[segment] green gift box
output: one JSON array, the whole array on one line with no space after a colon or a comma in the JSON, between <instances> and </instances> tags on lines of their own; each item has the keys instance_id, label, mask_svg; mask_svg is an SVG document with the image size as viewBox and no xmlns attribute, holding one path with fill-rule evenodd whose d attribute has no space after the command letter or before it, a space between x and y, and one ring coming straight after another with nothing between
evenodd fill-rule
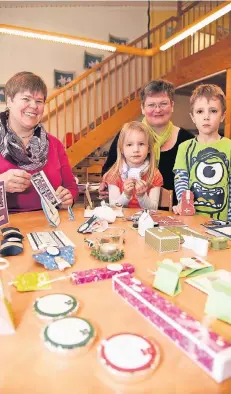
<instances>
[{"instance_id":1,"label":"green gift box","mask_svg":"<svg viewBox=\"0 0 231 394\"><path fill-rule=\"evenodd\" d=\"M155 228L147 229L145 233L145 242L155 249L157 251L160 253L170 252L177 251L180 249L180 238L179 236L174 234L165 228L161 227L157 227L159 228Z\"/></svg>"}]
</instances>

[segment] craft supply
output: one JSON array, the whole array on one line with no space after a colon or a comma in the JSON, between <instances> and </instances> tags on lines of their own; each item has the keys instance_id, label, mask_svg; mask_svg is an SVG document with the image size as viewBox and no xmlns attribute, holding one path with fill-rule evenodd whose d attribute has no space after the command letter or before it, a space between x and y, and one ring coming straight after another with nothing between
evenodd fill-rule
<instances>
[{"instance_id":1,"label":"craft supply","mask_svg":"<svg viewBox=\"0 0 231 394\"><path fill-rule=\"evenodd\" d=\"M1 232L5 240L6 239L13 237L16 237L22 240L24 237L21 233L19 229L14 227L5 227L1 229Z\"/></svg>"},{"instance_id":2,"label":"craft supply","mask_svg":"<svg viewBox=\"0 0 231 394\"><path fill-rule=\"evenodd\" d=\"M105 243L106 244L101 244L99 248L100 251L103 255L110 256L114 255L117 251L118 250L116 245L115 244Z\"/></svg>"},{"instance_id":3,"label":"craft supply","mask_svg":"<svg viewBox=\"0 0 231 394\"><path fill-rule=\"evenodd\" d=\"M159 348L148 339L139 335L131 333L120 333L111 336L100 343L98 350L98 356L100 361L114 379L129 382L136 382L144 379L151 375L158 364L160 357Z\"/></svg>"},{"instance_id":4,"label":"craft supply","mask_svg":"<svg viewBox=\"0 0 231 394\"><path fill-rule=\"evenodd\" d=\"M57 256L61 253L60 252L59 248L58 248L54 246L49 246L46 248L46 252L50 255L53 256Z\"/></svg>"},{"instance_id":5,"label":"craft supply","mask_svg":"<svg viewBox=\"0 0 231 394\"><path fill-rule=\"evenodd\" d=\"M160 216L159 214L155 214L155 212L152 216L154 221L160 225L158 226L165 227L176 227L174 226L180 227L187 226L183 221L175 216Z\"/></svg>"},{"instance_id":6,"label":"craft supply","mask_svg":"<svg viewBox=\"0 0 231 394\"><path fill-rule=\"evenodd\" d=\"M190 257L180 258L180 263L182 264L183 268L181 272L180 277L192 277L205 274L213 271L214 269L213 265L212 265L200 257L198 256L194 256L196 257Z\"/></svg>"},{"instance_id":7,"label":"craft supply","mask_svg":"<svg viewBox=\"0 0 231 394\"><path fill-rule=\"evenodd\" d=\"M35 232L29 233L28 232L27 237L33 250L36 251L40 249L41 245L43 249L49 246L55 246L59 248L62 247L66 246L70 246L75 247L75 244L61 231L53 231L49 232Z\"/></svg>"},{"instance_id":8,"label":"craft supply","mask_svg":"<svg viewBox=\"0 0 231 394\"><path fill-rule=\"evenodd\" d=\"M190 278L185 280L185 283L187 283L207 294L209 294L210 290L212 289L212 285L216 280L221 279L227 282L231 282L231 272L229 272L225 270L216 270L216 271L196 277Z\"/></svg>"},{"instance_id":9,"label":"craft supply","mask_svg":"<svg viewBox=\"0 0 231 394\"><path fill-rule=\"evenodd\" d=\"M0 181L0 227L8 223L9 222L8 211L6 195L5 186L4 181Z\"/></svg>"},{"instance_id":10,"label":"craft supply","mask_svg":"<svg viewBox=\"0 0 231 394\"><path fill-rule=\"evenodd\" d=\"M66 294L56 293L52 294L46 295L37 299L34 303L34 310L40 319L59 319L71 315L76 312L79 306L79 302L72 296Z\"/></svg>"},{"instance_id":11,"label":"craft supply","mask_svg":"<svg viewBox=\"0 0 231 394\"><path fill-rule=\"evenodd\" d=\"M34 174L33 174L31 178L31 182L39 195L41 199L41 200L51 204L55 206L59 205L62 201L57 197L54 189L44 172L45 171L40 171Z\"/></svg>"},{"instance_id":12,"label":"craft supply","mask_svg":"<svg viewBox=\"0 0 231 394\"><path fill-rule=\"evenodd\" d=\"M54 321L47 326L42 333L42 337L45 343L46 347L50 350L59 352L64 354L71 353L76 349L81 354L89 349L95 338L96 333L94 327L85 319L75 317L71 316L72 317L67 317Z\"/></svg>"},{"instance_id":13,"label":"craft supply","mask_svg":"<svg viewBox=\"0 0 231 394\"><path fill-rule=\"evenodd\" d=\"M75 220L75 216L71 206L68 206L68 219L72 221L74 221Z\"/></svg>"},{"instance_id":14,"label":"craft supply","mask_svg":"<svg viewBox=\"0 0 231 394\"><path fill-rule=\"evenodd\" d=\"M78 271L74 272L71 274L72 282L75 284L83 284L87 283L100 281L102 280L111 279L114 275L124 273L133 273L134 271L134 266L130 264L126 263L122 264L109 264L105 267L101 267L87 270L83 271Z\"/></svg>"},{"instance_id":15,"label":"craft supply","mask_svg":"<svg viewBox=\"0 0 231 394\"><path fill-rule=\"evenodd\" d=\"M181 287L179 279L180 278L180 274L182 270L182 265L178 263L173 263L173 261L169 259L165 259L160 263L158 264L158 268L154 279L153 286L155 288L171 296L175 296L179 294L181 291Z\"/></svg>"},{"instance_id":16,"label":"craft supply","mask_svg":"<svg viewBox=\"0 0 231 394\"><path fill-rule=\"evenodd\" d=\"M74 250L75 249L71 246L67 246L59 248L59 255L51 255L46 251L37 253L32 255L32 256L36 261L37 262L43 265L47 269L51 270L58 269L62 270L66 267L69 267L73 265L75 261Z\"/></svg>"},{"instance_id":17,"label":"craft supply","mask_svg":"<svg viewBox=\"0 0 231 394\"><path fill-rule=\"evenodd\" d=\"M60 223L60 218L58 210L53 204L44 198L41 198L41 205L45 215L50 225L54 227L58 227Z\"/></svg>"},{"instance_id":18,"label":"craft supply","mask_svg":"<svg viewBox=\"0 0 231 394\"><path fill-rule=\"evenodd\" d=\"M0 254L3 256L15 256L23 252L23 246L21 241L19 242L9 242L8 239L6 239L2 241L0 247Z\"/></svg>"},{"instance_id":19,"label":"craft supply","mask_svg":"<svg viewBox=\"0 0 231 394\"><path fill-rule=\"evenodd\" d=\"M231 360L231 342L226 340L221 336L204 327L200 322L195 319L165 298L142 283L137 279L128 274L121 274L113 278L113 288L116 293L125 299L126 302L132 306L135 310L140 312L154 327L159 330L169 338L195 362L209 374L218 382L220 382L231 377L231 370L230 366Z\"/></svg>"},{"instance_id":20,"label":"craft supply","mask_svg":"<svg viewBox=\"0 0 231 394\"><path fill-rule=\"evenodd\" d=\"M154 222L152 218L149 213L149 211L144 211L140 217L138 221L138 232L143 238L145 235L145 231L150 228L153 228L154 226Z\"/></svg>"},{"instance_id":21,"label":"craft supply","mask_svg":"<svg viewBox=\"0 0 231 394\"><path fill-rule=\"evenodd\" d=\"M1 320L0 327L0 335L14 334L15 330L13 312L11 302L9 289L8 282L5 276L5 271L9 266L9 261L3 258L0 258L0 322Z\"/></svg>"},{"instance_id":22,"label":"craft supply","mask_svg":"<svg viewBox=\"0 0 231 394\"><path fill-rule=\"evenodd\" d=\"M227 248L228 246L228 242L227 238L223 237L219 236L221 237L214 237L210 238L210 243L211 249L216 250L223 250Z\"/></svg>"},{"instance_id":23,"label":"craft supply","mask_svg":"<svg viewBox=\"0 0 231 394\"><path fill-rule=\"evenodd\" d=\"M55 263L57 264L58 268L60 271L64 271L66 268L70 268L71 266L71 264L62 257L60 256L56 256L54 259Z\"/></svg>"},{"instance_id":24,"label":"craft supply","mask_svg":"<svg viewBox=\"0 0 231 394\"><path fill-rule=\"evenodd\" d=\"M170 252L174 251L178 251L180 248L180 237L176 235L175 235L167 229L163 228L164 227L160 227L158 228L154 228L146 230L145 235L145 242L151 246L157 251L160 253Z\"/></svg>"},{"instance_id":25,"label":"craft supply","mask_svg":"<svg viewBox=\"0 0 231 394\"><path fill-rule=\"evenodd\" d=\"M48 273L44 272L37 273L35 272L28 272L30 273L21 274L17 275L14 281L7 284L16 286L17 291L22 292L31 291L44 290L51 289L51 287L49 283L50 279Z\"/></svg>"},{"instance_id":26,"label":"craft supply","mask_svg":"<svg viewBox=\"0 0 231 394\"><path fill-rule=\"evenodd\" d=\"M226 322L231 324L231 283L230 276L228 281L228 275L225 280L223 279L218 279L215 281L213 281L210 289L208 295L207 301L205 307L205 311L208 315Z\"/></svg>"},{"instance_id":27,"label":"craft supply","mask_svg":"<svg viewBox=\"0 0 231 394\"><path fill-rule=\"evenodd\" d=\"M194 200L194 196L191 190L186 190L184 191L183 191L181 199L181 215L186 216L191 216L195 214Z\"/></svg>"},{"instance_id":28,"label":"craft supply","mask_svg":"<svg viewBox=\"0 0 231 394\"><path fill-rule=\"evenodd\" d=\"M205 231L210 234L216 236L223 236L228 238L231 239L231 224L227 225L218 225L216 226L212 225L202 224L206 229Z\"/></svg>"},{"instance_id":29,"label":"craft supply","mask_svg":"<svg viewBox=\"0 0 231 394\"><path fill-rule=\"evenodd\" d=\"M206 257L208 253L209 241L205 239L197 238L199 237L187 236L185 235L183 236L184 240L183 245L181 245L185 248L190 249L201 256Z\"/></svg>"}]
</instances>

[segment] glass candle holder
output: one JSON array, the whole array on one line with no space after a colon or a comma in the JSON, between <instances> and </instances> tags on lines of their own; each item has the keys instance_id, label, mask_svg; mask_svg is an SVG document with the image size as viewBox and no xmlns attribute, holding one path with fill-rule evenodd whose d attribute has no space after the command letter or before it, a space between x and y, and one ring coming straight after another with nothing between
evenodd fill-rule
<instances>
[{"instance_id":1,"label":"glass candle holder","mask_svg":"<svg viewBox=\"0 0 231 394\"><path fill-rule=\"evenodd\" d=\"M94 257L102 261L110 261L115 262L123 258L124 254L123 252L124 246L124 238L125 230L121 228L112 227L100 234L97 234L97 238L95 239L92 254Z\"/></svg>"}]
</instances>

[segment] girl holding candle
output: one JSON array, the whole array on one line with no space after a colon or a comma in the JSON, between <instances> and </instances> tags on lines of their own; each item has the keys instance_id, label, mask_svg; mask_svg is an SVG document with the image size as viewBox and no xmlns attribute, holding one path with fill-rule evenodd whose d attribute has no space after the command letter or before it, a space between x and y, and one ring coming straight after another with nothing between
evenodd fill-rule
<instances>
[{"instance_id":1,"label":"girl holding candle","mask_svg":"<svg viewBox=\"0 0 231 394\"><path fill-rule=\"evenodd\" d=\"M117 148L117 158L116 162L108 172L103 176L103 181L108 183L109 189L109 201L110 205L119 204L126 207L148 209L157 209L159 201L160 189L163 184L163 179L160 171L156 168L155 161L154 146L155 142L153 136L146 125L137 121L133 121L124 125L119 137Z\"/></svg>"}]
</instances>

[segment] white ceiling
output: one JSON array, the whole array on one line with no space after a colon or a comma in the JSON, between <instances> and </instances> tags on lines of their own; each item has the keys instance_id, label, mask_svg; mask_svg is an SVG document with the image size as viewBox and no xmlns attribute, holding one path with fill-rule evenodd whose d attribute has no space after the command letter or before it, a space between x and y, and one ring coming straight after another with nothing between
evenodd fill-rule
<instances>
[{"instance_id":1,"label":"white ceiling","mask_svg":"<svg viewBox=\"0 0 231 394\"><path fill-rule=\"evenodd\" d=\"M146 7L147 9L148 4L148 0L139 1L141 0L126 0L122 1L108 0L103 1L93 0L89 1L87 0L77 1L73 0L61 1L52 0L48 1L44 0L36 1L27 0L23 1L19 0L7 0L3 1L0 1L0 7L41 7L45 6L58 7L71 6L75 7L82 6L114 6L118 7L118 6L122 7L126 6L139 7ZM173 0L169 1L151 1L151 6L153 10L157 8L161 9L165 8L171 9L176 7L177 0Z\"/></svg>"}]
</instances>

